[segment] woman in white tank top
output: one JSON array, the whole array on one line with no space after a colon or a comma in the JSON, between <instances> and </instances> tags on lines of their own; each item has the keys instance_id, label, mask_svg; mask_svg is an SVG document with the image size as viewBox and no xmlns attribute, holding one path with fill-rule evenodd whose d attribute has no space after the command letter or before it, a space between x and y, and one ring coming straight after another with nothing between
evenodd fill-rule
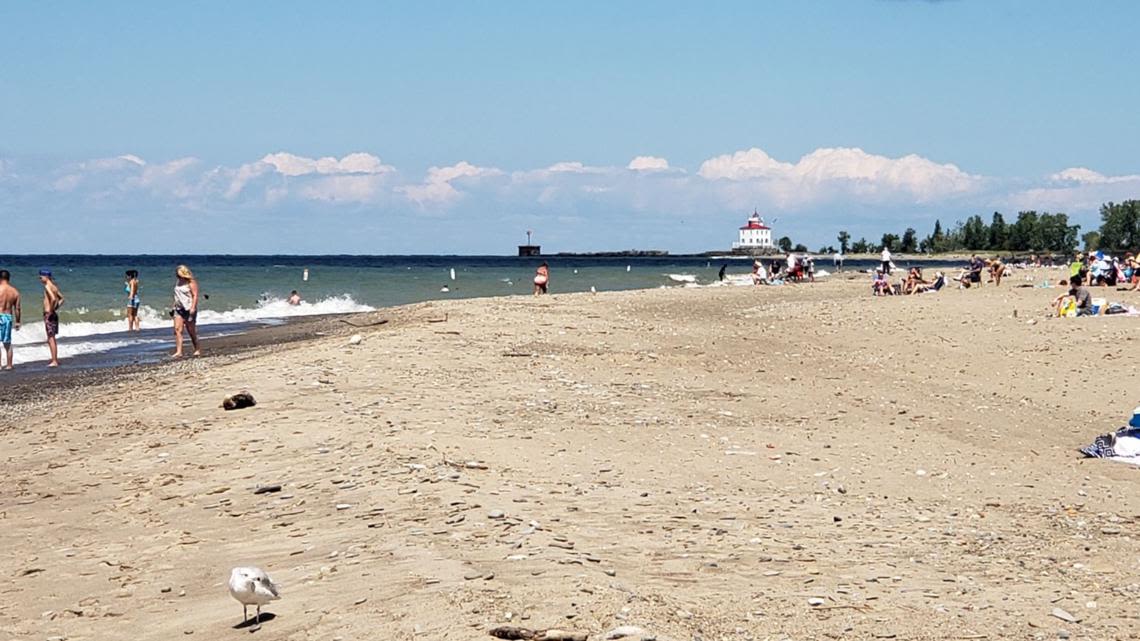
<instances>
[{"instance_id":1,"label":"woman in white tank top","mask_svg":"<svg viewBox=\"0 0 1140 641\"><path fill-rule=\"evenodd\" d=\"M201 355L196 327L196 322L198 307L199 290L198 283L190 269L184 265L180 265L176 271L177 280L174 289L174 308L172 312L174 324L175 343L176 349L172 356L176 358L181 358L183 354L183 328L189 334L194 350L193 356Z\"/></svg>"}]
</instances>

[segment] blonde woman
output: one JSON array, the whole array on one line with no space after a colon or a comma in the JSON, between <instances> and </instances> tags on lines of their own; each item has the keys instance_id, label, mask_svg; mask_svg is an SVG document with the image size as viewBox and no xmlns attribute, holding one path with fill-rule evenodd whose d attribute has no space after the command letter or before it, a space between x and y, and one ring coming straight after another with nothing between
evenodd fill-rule
<instances>
[{"instance_id":1,"label":"blonde woman","mask_svg":"<svg viewBox=\"0 0 1140 641\"><path fill-rule=\"evenodd\" d=\"M198 309L199 291L199 285L190 269L184 265L179 265L176 271L177 280L174 289L174 308L172 312L176 347L173 358L181 358L183 354L183 327L189 335L194 349L193 356L201 355L197 333L196 322Z\"/></svg>"}]
</instances>

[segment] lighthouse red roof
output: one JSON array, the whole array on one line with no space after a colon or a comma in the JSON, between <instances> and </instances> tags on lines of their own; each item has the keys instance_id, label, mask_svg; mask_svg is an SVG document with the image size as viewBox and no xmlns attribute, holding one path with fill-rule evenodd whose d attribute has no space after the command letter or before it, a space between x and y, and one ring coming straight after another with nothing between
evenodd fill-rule
<instances>
[{"instance_id":1,"label":"lighthouse red roof","mask_svg":"<svg viewBox=\"0 0 1140 641\"><path fill-rule=\"evenodd\" d=\"M754 214L750 217L745 225L738 229L745 230L753 229L762 230L769 230L770 228L764 224L762 219L759 214L754 212Z\"/></svg>"}]
</instances>

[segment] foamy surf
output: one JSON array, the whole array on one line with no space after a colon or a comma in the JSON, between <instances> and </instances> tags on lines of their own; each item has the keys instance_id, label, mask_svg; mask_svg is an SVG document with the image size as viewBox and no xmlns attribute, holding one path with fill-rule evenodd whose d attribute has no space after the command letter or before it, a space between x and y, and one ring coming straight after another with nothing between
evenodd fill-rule
<instances>
[{"instance_id":1,"label":"foamy surf","mask_svg":"<svg viewBox=\"0 0 1140 641\"><path fill-rule=\"evenodd\" d=\"M696 276L691 274L672 274L667 274L667 276L670 280L675 282L688 283L696 283Z\"/></svg>"},{"instance_id":2,"label":"foamy surf","mask_svg":"<svg viewBox=\"0 0 1140 641\"><path fill-rule=\"evenodd\" d=\"M251 308L237 308L227 311L199 310L198 325L213 325L263 323L295 317L367 312L374 311L373 307L358 303L348 294L311 302L303 302L299 305L289 305L285 299L268 299ZM61 358L108 351L124 347L164 342L166 340L131 336L125 333L125 320L95 322L73 321L65 320L60 324L59 349ZM17 364L47 360L49 356L43 324L39 318L25 314L22 330L13 333L14 356ZM140 320L144 330L173 327L169 315L144 305L140 310Z\"/></svg>"}]
</instances>

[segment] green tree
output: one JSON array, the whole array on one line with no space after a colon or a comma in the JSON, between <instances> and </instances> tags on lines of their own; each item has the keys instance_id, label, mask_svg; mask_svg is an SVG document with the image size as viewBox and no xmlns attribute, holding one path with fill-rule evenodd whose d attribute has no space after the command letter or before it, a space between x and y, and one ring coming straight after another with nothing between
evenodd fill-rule
<instances>
[{"instance_id":1,"label":"green tree","mask_svg":"<svg viewBox=\"0 0 1140 641\"><path fill-rule=\"evenodd\" d=\"M989 227L988 249L997 251L1007 249L1008 235L1008 227L1001 213L995 211L992 216L991 223Z\"/></svg>"},{"instance_id":2,"label":"green tree","mask_svg":"<svg viewBox=\"0 0 1140 641\"><path fill-rule=\"evenodd\" d=\"M1135 249L1140 246L1140 200L1129 200L1119 204L1110 202L1101 206L1100 211L1101 220L1099 248L1113 250Z\"/></svg>"},{"instance_id":3,"label":"green tree","mask_svg":"<svg viewBox=\"0 0 1140 641\"><path fill-rule=\"evenodd\" d=\"M1023 211L1018 213L1018 217L1016 221L1009 229L1008 249L1015 251L1029 251L1040 247L1044 244L1040 236L1039 219L1037 212L1033 211Z\"/></svg>"},{"instance_id":4,"label":"green tree","mask_svg":"<svg viewBox=\"0 0 1140 641\"><path fill-rule=\"evenodd\" d=\"M939 228L935 230L940 232L934 246L934 251L939 252L945 252L958 251L965 248L964 240L964 223L958 222L953 229L947 232L943 231Z\"/></svg>"},{"instance_id":5,"label":"green tree","mask_svg":"<svg viewBox=\"0 0 1140 641\"><path fill-rule=\"evenodd\" d=\"M1035 251L1044 251L1069 252L1073 250L1077 244L1079 225L1069 225L1067 214L1063 213L1050 214L1046 212L1041 214L1038 219L1038 235L1040 244L1029 248Z\"/></svg>"},{"instance_id":6,"label":"green tree","mask_svg":"<svg viewBox=\"0 0 1140 641\"><path fill-rule=\"evenodd\" d=\"M845 230L839 232L837 237L840 247L840 252L843 254L847 254L849 249L849 242L851 238L850 234Z\"/></svg>"},{"instance_id":7,"label":"green tree","mask_svg":"<svg viewBox=\"0 0 1140 641\"><path fill-rule=\"evenodd\" d=\"M807 246L802 244L796 244L793 249L794 252L799 253L804 253L808 252Z\"/></svg>"},{"instance_id":8,"label":"green tree","mask_svg":"<svg viewBox=\"0 0 1140 641\"><path fill-rule=\"evenodd\" d=\"M861 238L854 243L851 247L852 252L856 254L865 254L871 251L870 245L865 238Z\"/></svg>"},{"instance_id":9,"label":"green tree","mask_svg":"<svg viewBox=\"0 0 1140 641\"><path fill-rule=\"evenodd\" d=\"M918 250L917 233L915 229L911 228L907 228L903 234L899 246L899 251L903 253L914 253Z\"/></svg>"},{"instance_id":10,"label":"green tree","mask_svg":"<svg viewBox=\"0 0 1140 641\"><path fill-rule=\"evenodd\" d=\"M793 244L790 238L786 236L778 238L777 245L779 249L784 252L788 252L792 250Z\"/></svg>"},{"instance_id":11,"label":"green tree","mask_svg":"<svg viewBox=\"0 0 1140 641\"><path fill-rule=\"evenodd\" d=\"M989 238L989 231L980 216L975 215L968 218L962 229L962 242L965 248L969 250L980 250L988 248Z\"/></svg>"},{"instance_id":12,"label":"green tree","mask_svg":"<svg viewBox=\"0 0 1140 641\"><path fill-rule=\"evenodd\" d=\"M899 243L899 238L896 234L884 233L881 240L880 249L885 248L893 252L896 251Z\"/></svg>"},{"instance_id":13,"label":"green tree","mask_svg":"<svg viewBox=\"0 0 1140 641\"><path fill-rule=\"evenodd\" d=\"M1092 230L1082 235L1081 239L1086 251L1094 251L1100 248L1101 234L1099 231Z\"/></svg>"}]
</instances>

